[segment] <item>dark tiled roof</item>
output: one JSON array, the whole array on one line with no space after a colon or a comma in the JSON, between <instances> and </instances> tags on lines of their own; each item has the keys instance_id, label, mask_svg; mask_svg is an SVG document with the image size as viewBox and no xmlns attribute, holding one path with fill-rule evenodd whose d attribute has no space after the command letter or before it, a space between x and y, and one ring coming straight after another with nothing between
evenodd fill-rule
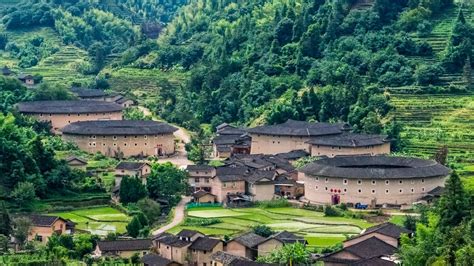
<instances>
[{"instance_id":1,"label":"dark tiled roof","mask_svg":"<svg viewBox=\"0 0 474 266\"><path fill-rule=\"evenodd\" d=\"M341 123L315 123L303 121L288 120L284 123L275 125L270 125L260 126L252 128L247 131L252 134L272 135L295 136L307 137L314 136L329 135L334 134L338 134L342 133L346 125Z\"/></svg>"},{"instance_id":2,"label":"dark tiled roof","mask_svg":"<svg viewBox=\"0 0 474 266\"><path fill-rule=\"evenodd\" d=\"M63 128L62 132L66 134L83 135L143 135L166 134L171 134L178 129L166 123L147 120L108 120L106 121L84 121L72 123ZM96 102L94 101L83 101L86 102Z\"/></svg>"},{"instance_id":3,"label":"dark tiled roof","mask_svg":"<svg viewBox=\"0 0 474 266\"><path fill-rule=\"evenodd\" d=\"M125 97L120 97L122 98L117 99L115 102L119 104L122 104L128 101L132 101L134 104L134 101Z\"/></svg>"},{"instance_id":4,"label":"dark tiled roof","mask_svg":"<svg viewBox=\"0 0 474 266\"><path fill-rule=\"evenodd\" d=\"M56 220L61 219L65 221L67 221L57 216L38 215L31 215L29 218L34 226L41 226L39 227L51 226Z\"/></svg>"},{"instance_id":5,"label":"dark tiled roof","mask_svg":"<svg viewBox=\"0 0 474 266\"><path fill-rule=\"evenodd\" d=\"M232 240L230 241L235 241L249 248L253 248L257 246L266 240L267 239L263 237L252 232L250 232L245 234L244 234L235 238Z\"/></svg>"},{"instance_id":6,"label":"dark tiled roof","mask_svg":"<svg viewBox=\"0 0 474 266\"><path fill-rule=\"evenodd\" d=\"M413 232L403 227L387 222L388 223L383 223L366 229L364 233L361 235L366 235L374 232L394 238L399 239L402 233L403 234L409 234Z\"/></svg>"},{"instance_id":7,"label":"dark tiled roof","mask_svg":"<svg viewBox=\"0 0 474 266\"><path fill-rule=\"evenodd\" d=\"M229 264L236 260L240 260L250 262L250 259L232 254L222 251L218 251L213 254L212 253L211 259L214 261L222 263L224 265L231 265Z\"/></svg>"},{"instance_id":8,"label":"dark tiled roof","mask_svg":"<svg viewBox=\"0 0 474 266\"><path fill-rule=\"evenodd\" d=\"M444 192L445 188L443 187L438 186L428 192L427 193L428 195L437 196L441 196Z\"/></svg>"},{"instance_id":9,"label":"dark tiled roof","mask_svg":"<svg viewBox=\"0 0 474 266\"><path fill-rule=\"evenodd\" d=\"M119 105L115 103L106 102L100 101L32 101L30 102L22 102L17 105L18 110L22 113L37 113L66 114L91 113L114 112L120 112L123 108Z\"/></svg>"},{"instance_id":10,"label":"dark tiled roof","mask_svg":"<svg viewBox=\"0 0 474 266\"><path fill-rule=\"evenodd\" d=\"M188 165L186 169L189 171L210 171L214 170L214 167L207 165Z\"/></svg>"},{"instance_id":11,"label":"dark tiled roof","mask_svg":"<svg viewBox=\"0 0 474 266\"><path fill-rule=\"evenodd\" d=\"M29 74L24 74L22 73L18 75L18 79L21 80L32 79L34 78L33 75Z\"/></svg>"},{"instance_id":12,"label":"dark tiled roof","mask_svg":"<svg viewBox=\"0 0 474 266\"><path fill-rule=\"evenodd\" d=\"M217 246L220 242L221 244L221 241L222 240L213 238L205 237L200 237L196 239L190 247L190 249L205 251L212 251L216 245Z\"/></svg>"},{"instance_id":13,"label":"dark tiled roof","mask_svg":"<svg viewBox=\"0 0 474 266\"><path fill-rule=\"evenodd\" d=\"M376 237L372 237L365 240L345 248L343 250L351 253L363 259L365 259L387 255L391 255L395 253L397 249L393 246L383 241Z\"/></svg>"},{"instance_id":14,"label":"dark tiled roof","mask_svg":"<svg viewBox=\"0 0 474 266\"><path fill-rule=\"evenodd\" d=\"M306 242L304 239L304 237L298 236L290 232L286 231L282 231L270 237L271 238L276 239L282 242L282 243L286 243L289 244L297 242L306 243Z\"/></svg>"},{"instance_id":15,"label":"dark tiled roof","mask_svg":"<svg viewBox=\"0 0 474 266\"><path fill-rule=\"evenodd\" d=\"M81 98L98 98L107 96L107 94L105 91L97 89L92 89L77 87L73 87L72 89L71 87L71 92Z\"/></svg>"},{"instance_id":16,"label":"dark tiled roof","mask_svg":"<svg viewBox=\"0 0 474 266\"><path fill-rule=\"evenodd\" d=\"M70 157L66 158L66 162L70 162L76 160L84 164L87 164L87 160L81 158L76 156L68 156Z\"/></svg>"},{"instance_id":17,"label":"dark tiled roof","mask_svg":"<svg viewBox=\"0 0 474 266\"><path fill-rule=\"evenodd\" d=\"M304 150L295 150L285 153L280 153L275 155L277 156L284 159L289 160L294 160L299 159L303 157L305 157L309 155L309 153Z\"/></svg>"},{"instance_id":18,"label":"dark tiled roof","mask_svg":"<svg viewBox=\"0 0 474 266\"><path fill-rule=\"evenodd\" d=\"M228 165L234 165L252 168L257 169L267 168L269 167L282 169L289 172L295 170L295 168L288 160L278 156L273 155L255 154L235 154L231 156L233 157L228 158L224 163Z\"/></svg>"},{"instance_id":19,"label":"dark tiled roof","mask_svg":"<svg viewBox=\"0 0 474 266\"><path fill-rule=\"evenodd\" d=\"M197 234L199 234L204 235L198 231L194 230L184 229L180 231L177 235L179 237L190 238L196 235Z\"/></svg>"},{"instance_id":20,"label":"dark tiled roof","mask_svg":"<svg viewBox=\"0 0 474 266\"><path fill-rule=\"evenodd\" d=\"M213 138L212 141L215 145L230 145L234 144L236 140L240 138L240 135L220 135Z\"/></svg>"},{"instance_id":21,"label":"dark tiled roof","mask_svg":"<svg viewBox=\"0 0 474 266\"><path fill-rule=\"evenodd\" d=\"M409 157L394 157L381 155L379 156L348 156L322 159L311 163L298 170L311 176L320 176L346 178L379 179L402 178L422 178L446 176L450 173L450 169L432 160L427 160Z\"/></svg>"},{"instance_id":22,"label":"dark tiled roof","mask_svg":"<svg viewBox=\"0 0 474 266\"><path fill-rule=\"evenodd\" d=\"M307 143L314 145L334 146L349 147L362 147L376 145L380 145L389 142L386 135L374 135L366 134L348 133L344 133L346 134L333 135L317 137L311 140L307 141Z\"/></svg>"},{"instance_id":23,"label":"dark tiled roof","mask_svg":"<svg viewBox=\"0 0 474 266\"><path fill-rule=\"evenodd\" d=\"M191 244L191 242L186 241L182 240L177 236L170 234L166 234L161 234L155 237L154 240L163 244L174 247L184 247Z\"/></svg>"},{"instance_id":24,"label":"dark tiled roof","mask_svg":"<svg viewBox=\"0 0 474 266\"><path fill-rule=\"evenodd\" d=\"M167 259L156 254L150 253L145 255L141 258L141 262L145 265L150 266L167 266L173 263L171 260Z\"/></svg>"},{"instance_id":25,"label":"dark tiled roof","mask_svg":"<svg viewBox=\"0 0 474 266\"><path fill-rule=\"evenodd\" d=\"M138 170L148 164L144 162L129 162L121 161L115 168L115 169L126 170Z\"/></svg>"},{"instance_id":26,"label":"dark tiled roof","mask_svg":"<svg viewBox=\"0 0 474 266\"><path fill-rule=\"evenodd\" d=\"M211 193L203 190L199 190L201 191L198 191L194 193L193 192L193 197L198 199L206 195L216 196Z\"/></svg>"},{"instance_id":27,"label":"dark tiled roof","mask_svg":"<svg viewBox=\"0 0 474 266\"><path fill-rule=\"evenodd\" d=\"M270 171L258 170L254 170L256 171L252 171L249 175L246 176L245 180L250 183L252 184L264 182L262 183L272 183L273 181L273 179L276 175L277 174L275 170ZM264 179L268 179L270 181L268 181Z\"/></svg>"},{"instance_id":28,"label":"dark tiled roof","mask_svg":"<svg viewBox=\"0 0 474 266\"><path fill-rule=\"evenodd\" d=\"M217 145L216 148L217 151L220 152L231 152L232 148L230 146L224 145Z\"/></svg>"},{"instance_id":29,"label":"dark tiled roof","mask_svg":"<svg viewBox=\"0 0 474 266\"><path fill-rule=\"evenodd\" d=\"M109 252L118 251L128 251L143 250L147 250L151 248L152 247L152 243L151 239L135 239L131 240L126 240L104 241L98 241L97 244L99 247L101 251L106 252L111 251Z\"/></svg>"},{"instance_id":30,"label":"dark tiled roof","mask_svg":"<svg viewBox=\"0 0 474 266\"><path fill-rule=\"evenodd\" d=\"M375 257L373 258L367 259L358 261L349 265L354 266L395 266L396 264L396 263L391 261L382 259L377 257Z\"/></svg>"},{"instance_id":31,"label":"dark tiled roof","mask_svg":"<svg viewBox=\"0 0 474 266\"><path fill-rule=\"evenodd\" d=\"M216 170L216 177L219 178L222 182L237 181L241 181L245 180L244 177L248 170L246 167L234 167L224 166L222 167L217 167Z\"/></svg>"}]
</instances>

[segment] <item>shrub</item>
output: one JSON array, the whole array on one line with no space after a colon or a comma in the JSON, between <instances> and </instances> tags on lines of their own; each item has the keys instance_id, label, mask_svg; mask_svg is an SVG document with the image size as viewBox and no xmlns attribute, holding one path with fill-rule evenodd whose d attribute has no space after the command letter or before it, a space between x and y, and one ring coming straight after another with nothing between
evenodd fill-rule
<instances>
[{"instance_id":1,"label":"shrub","mask_svg":"<svg viewBox=\"0 0 474 266\"><path fill-rule=\"evenodd\" d=\"M207 226L220 223L223 221L217 218L193 218L187 217L184 222L183 225L188 226Z\"/></svg>"},{"instance_id":2,"label":"shrub","mask_svg":"<svg viewBox=\"0 0 474 266\"><path fill-rule=\"evenodd\" d=\"M256 234L266 238L267 237L268 237L275 233L274 232L269 226L262 224L258 225L256 225L252 227L253 232Z\"/></svg>"},{"instance_id":3,"label":"shrub","mask_svg":"<svg viewBox=\"0 0 474 266\"><path fill-rule=\"evenodd\" d=\"M338 210L338 209L328 205L326 207L325 205L324 212L325 216L332 217L338 217L343 216L343 215L342 211Z\"/></svg>"},{"instance_id":4,"label":"shrub","mask_svg":"<svg viewBox=\"0 0 474 266\"><path fill-rule=\"evenodd\" d=\"M257 204L258 207L263 208L276 208L287 207L291 206L287 199L281 198L281 199L265 201L259 201Z\"/></svg>"},{"instance_id":5,"label":"shrub","mask_svg":"<svg viewBox=\"0 0 474 266\"><path fill-rule=\"evenodd\" d=\"M443 68L439 65L437 64L433 64L435 65L422 65L416 69L415 73L415 77L418 85L427 85L434 84L438 82L439 82L439 78L444 72Z\"/></svg>"}]
</instances>

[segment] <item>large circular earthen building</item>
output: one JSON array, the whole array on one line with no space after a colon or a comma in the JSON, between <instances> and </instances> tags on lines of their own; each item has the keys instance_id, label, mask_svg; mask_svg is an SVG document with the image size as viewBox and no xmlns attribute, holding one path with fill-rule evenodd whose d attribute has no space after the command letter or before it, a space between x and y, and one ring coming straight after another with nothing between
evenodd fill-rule
<instances>
[{"instance_id":1,"label":"large circular earthen building","mask_svg":"<svg viewBox=\"0 0 474 266\"><path fill-rule=\"evenodd\" d=\"M444 185L446 176L450 173L450 169L434 161L408 157L394 157L383 155L379 156L351 156L322 159L309 164L299 170L299 179L304 181L305 193L305 198L311 202L320 204L357 203L374 205L385 204L392 204L396 205L411 204L427 194L431 190Z\"/></svg>"}]
</instances>

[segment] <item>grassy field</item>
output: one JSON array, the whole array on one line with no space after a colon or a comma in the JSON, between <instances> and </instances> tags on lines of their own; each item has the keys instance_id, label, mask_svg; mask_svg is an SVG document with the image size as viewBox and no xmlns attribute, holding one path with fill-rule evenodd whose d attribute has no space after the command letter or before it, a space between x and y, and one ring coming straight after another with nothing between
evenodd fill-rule
<instances>
[{"instance_id":1,"label":"grassy field","mask_svg":"<svg viewBox=\"0 0 474 266\"><path fill-rule=\"evenodd\" d=\"M170 233L176 233L185 228L197 230L207 234L221 237L225 235L233 236L249 230L253 226L259 224L264 224L276 231L280 231L285 230L296 233L305 237L311 246L330 246L341 242L351 235L358 234L364 229L372 225L364 220L339 217L325 217L323 213L307 210L287 207L281 208L243 208L225 209L221 207L208 207L204 208L193 208L187 212L187 217L202 218L218 218L222 222L207 226L185 226L181 225L171 229Z\"/></svg>"},{"instance_id":2,"label":"grassy field","mask_svg":"<svg viewBox=\"0 0 474 266\"><path fill-rule=\"evenodd\" d=\"M98 207L94 208L89 208L79 209L71 211L66 211L62 212L50 213L52 215L56 215L66 219L70 219L74 222L77 223L76 228L79 229L91 232L91 233L101 235L105 235L110 232L122 233L126 231L126 226L130 220L130 217L123 213L113 208L109 207Z\"/></svg>"}]
</instances>

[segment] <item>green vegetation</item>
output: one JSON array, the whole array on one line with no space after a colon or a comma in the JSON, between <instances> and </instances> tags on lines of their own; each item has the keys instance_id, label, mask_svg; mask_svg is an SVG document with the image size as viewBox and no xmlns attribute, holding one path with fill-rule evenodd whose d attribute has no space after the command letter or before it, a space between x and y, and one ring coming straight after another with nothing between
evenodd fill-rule
<instances>
[{"instance_id":1,"label":"green vegetation","mask_svg":"<svg viewBox=\"0 0 474 266\"><path fill-rule=\"evenodd\" d=\"M309 241L311 245L323 247L327 246L331 246L342 241L348 236L360 233L362 229L371 226L371 224L361 219L348 218L342 217L325 217L323 213L308 210L289 207L265 208L241 208L227 209L220 207L196 207L187 211L187 219L194 219L214 221L219 220L217 223L207 221L200 225L185 223L170 230L171 233L176 233L185 228L197 230L203 233L222 237L226 235L231 236L247 231L253 230L256 225L264 225L274 231L286 230L292 232L302 235Z\"/></svg>"},{"instance_id":2,"label":"green vegetation","mask_svg":"<svg viewBox=\"0 0 474 266\"><path fill-rule=\"evenodd\" d=\"M51 213L49 214L60 216L66 219L70 219L74 222L77 223L76 228L82 230L95 234L104 236L108 234L109 232L124 233L126 232L126 225L131 219L130 217L114 208L108 207L96 207L92 208L87 208Z\"/></svg>"}]
</instances>

